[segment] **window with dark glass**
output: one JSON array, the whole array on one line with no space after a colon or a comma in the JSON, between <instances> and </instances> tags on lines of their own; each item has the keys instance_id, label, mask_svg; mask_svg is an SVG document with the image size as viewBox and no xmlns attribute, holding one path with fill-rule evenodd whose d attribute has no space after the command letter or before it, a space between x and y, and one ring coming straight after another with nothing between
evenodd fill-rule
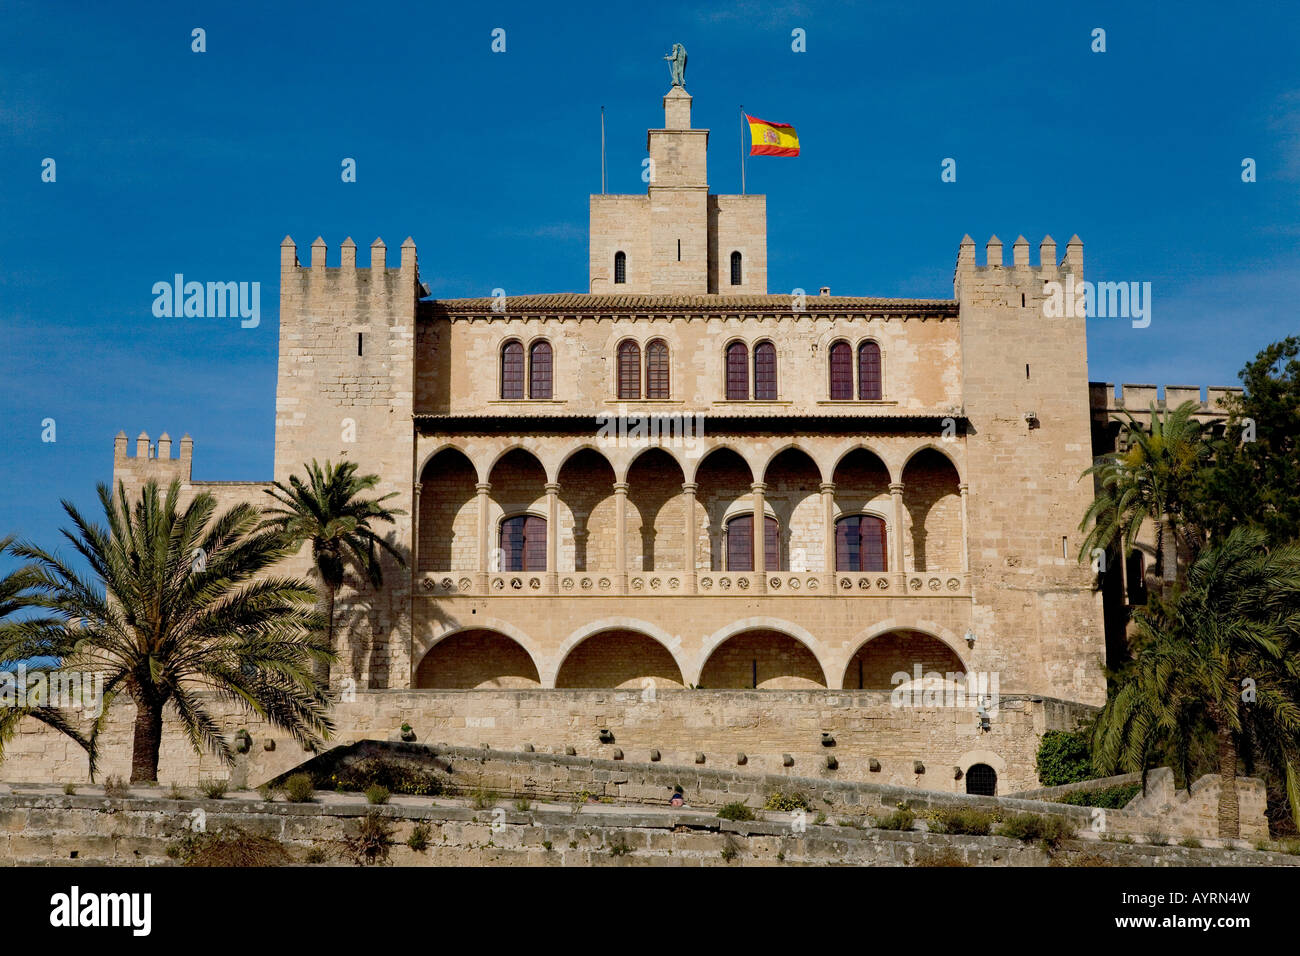
<instances>
[{"instance_id":1,"label":"window with dark glass","mask_svg":"<svg viewBox=\"0 0 1300 956\"><path fill-rule=\"evenodd\" d=\"M510 341L503 346L501 360L501 398L507 400L524 399L524 352L523 345L517 341Z\"/></svg>"},{"instance_id":2,"label":"window with dark glass","mask_svg":"<svg viewBox=\"0 0 1300 956\"><path fill-rule=\"evenodd\" d=\"M754 348L754 399L773 401L777 399L776 360L776 348L771 342L761 342Z\"/></svg>"},{"instance_id":3,"label":"window with dark glass","mask_svg":"<svg viewBox=\"0 0 1300 956\"><path fill-rule=\"evenodd\" d=\"M852 400L854 390L851 346L846 342L840 341L834 343L831 347L829 355L830 400Z\"/></svg>"},{"instance_id":4,"label":"window with dark glass","mask_svg":"<svg viewBox=\"0 0 1300 956\"><path fill-rule=\"evenodd\" d=\"M617 390L619 399L639 399L641 395L640 370L640 349L637 343L629 340L619 344L617 356Z\"/></svg>"},{"instance_id":5,"label":"window with dark glass","mask_svg":"<svg viewBox=\"0 0 1300 956\"><path fill-rule=\"evenodd\" d=\"M728 571L753 571L753 522L752 513L734 517L727 522L727 543L726 550ZM780 570L779 541L779 527L776 519L769 516L765 518L765 569L771 571Z\"/></svg>"},{"instance_id":6,"label":"window with dark glass","mask_svg":"<svg viewBox=\"0 0 1300 956\"><path fill-rule=\"evenodd\" d=\"M646 351L646 397L650 399L666 399L670 398L669 353L667 343L660 339L649 342Z\"/></svg>"},{"instance_id":7,"label":"window with dark glass","mask_svg":"<svg viewBox=\"0 0 1300 956\"><path fill-rule=\"evenodd\" d=\"M552 399L553 372L552 351L550 344L544 340L532 345L530 351L529 376L529 396L533 399Z\"/></svg>"},{"instance_id":8,"label":"window with dark glass","mask_svg":"<svg viewBox=\"0 0 1300 956\"><path fill-rule=\"evenodd\" d=\"M836 523L836 571L887 571L887 542L885 522L879 517L868 515L855 515L839 519Z\"/></svg>"},{"instance_id":9,"label":"window with dark glass","mask_svg":"<svg viewBox=\"0 0 1300 956\"><path fill-rule=\"evenodd\" d=\"M546 520L540 516L522 515L506 519L502 522L500 534L501 571L546 571Z\"/></svg>"},{"instance_id":10,"label":"window with dark glass","mask_svg":"<svg viewBox=\"0 0 1300 956\"><path fill-rule=\"evenodd\" d=\"M732 251L730 258L730 279L731 285L742 285L742 254L738 251Z\"/></svg>"},{"instance_id":11,"label":"window with dark glass","mask_svg":"<svg viewBox=\"0 0 1300 956\"><path fill-rule=\"evenodd\" d=\"M881 355L879 345L874 342L865 342L859 348L858 356L859 364L859 398L865 400L882 400Z\"/></svg>"},{"instance_id":12,"label":"window with dark glass","mask_svg":"<svg viewBox=\"0 0 1300 956\"><path fill-rule=\"evenodd\" d=\"M614 283L623 285L626 281L626 256L624 252L618 251L615 256L614 263Z\"/></svg>"},{"instance_id":13,"label":"window with dark glass","mask_svg":"<svg viewBox=\"0 0 1300 956\"><path fill-rule=\"evenodd\" d=\"M748 363L748 348L743 342L733 342L727 347L726 356L726 399L731 400L745 400L749 398Z\"/></svg>"}]
</instances>

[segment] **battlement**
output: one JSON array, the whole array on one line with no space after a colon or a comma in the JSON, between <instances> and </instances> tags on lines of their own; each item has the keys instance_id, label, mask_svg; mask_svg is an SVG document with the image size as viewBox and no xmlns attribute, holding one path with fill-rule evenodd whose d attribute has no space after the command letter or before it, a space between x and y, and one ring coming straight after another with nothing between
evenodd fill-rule
<instances>
[{"instance_id":1,"label":"battlement","mask_svg":"<svg viewBox=\"0 0 1300 956\"><path fill-rule=\"evenodd\" d=\"M1227 413L1225 402L1230 396L1243 394L1243 389L1239 387L1205 387L1203 399L1201 386L1169 385L1163 386L1164 396L1160 398L1158 386L1151 384L1122 384L1118 395L1112 382L1089 382L1090 406L1094 412L1106 413L1127 411L1137 416L1149 414L1151 405L1154 401L1159 409L1175 409L1185 402L1192 401L1198 403L1200 410L1198 414L1215 417L1225 417Z\"/></svg>"},{"instance_id":2,"label":"battlement","mask_svg":"<svg viewBox=\"0 0 1300 956\"><path fill-rule=\"evenodd\" d=\"M286 236L281 244L281 294L305 293L324 288L358 288L367 284L375 295L407 286L414 290L418 284L418 264L416 244L410 236L401 244L399 262L396 268L389 267L387 247L379 237L370 245L370 267L357 267L357 245L349 236L338 248L338 266L327 266L327 247L323 238L319 237L311 243L309 264L303 266L298 255L298 248L291 236Z\"/></svg>"},{"instance_id":3,"label":"battlement","mask_svg":"<svg viewBox=\"0 0 1300 956\"><path fill-rule=\"evenodd\" d=\"M1050 235L1044 237L1039 245L1037 266L1030 263L1030 242L1021 234L1012 245L1012 259L1009 265L1004 262L1003 242L994 234L986 244L983 265L977 262L975 241L967 234L961 239L954 275L955 297L960 297L959 292L964 277L970 283L1001 283L1009 285L1023 285L1031 281L1055 280L1066 274L1072 274L1076 281L1081 280L1083 271L1083 242L1074 234L1066 244L1064 256L1057 262L1057 244Z\"/></svg>"},{"instance_id":4,"label":"battlement","mask_svg":"<svg viewBox=\"0 0 1300 956\"><path fill-rule=\"evenodd\" d=\"M137 481L146 481L152 478L162 483L178 478L185 482L190 482L192 465L193 439L186 433L179 442L178 457L172 458L172 440L165 430L159 437L156 444L151 444L149 433L142 431L136 438L134 456L128 455L128 437L123 429L115 436L114 449L114 481L130 479Z\"/></svg>"}]
</instances>

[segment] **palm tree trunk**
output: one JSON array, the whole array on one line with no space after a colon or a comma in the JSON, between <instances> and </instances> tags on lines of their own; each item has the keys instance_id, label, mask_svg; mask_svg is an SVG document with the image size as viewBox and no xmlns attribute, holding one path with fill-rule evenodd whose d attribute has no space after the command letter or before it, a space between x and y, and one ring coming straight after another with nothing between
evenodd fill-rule
<instances>
[{"instance_id":1,"label":"palm tree trunk","mask_svg":"<svg viewBox=\"0 0 1300 956\"><path fill-rule=\"evenodd\" d=\"M327 647L332 653L334 649L334 629L335 589L326 586L327 636ZM313 665L313 676L322 687L328 689L330 674L330 664L326 661L315 661Z\"/></svg>"},{"instance_id":2,"label":"palm tree trunk","mask_svg":"<svg viewBox=\"0 0 1300 956\"><path fill-rule=\"evenodd\" d=\"M1166 515L1161 515L1159 531L1160 543L1160 557L1162 569L1162 595L1166 597L1177 577L1177 551L1170 521Z\"/></svg>"},{"instance_id":3,"label":"palm tree trunk","mask_svg":"<svg viewBox=\"0 0 1300 956\"><path fill-rule=\"evenodd\" d=\"M1240 838L1240 813L1238 792L1235 785L1237 776L1238 756L1236 742L1232 732L1225 720L1219 720L1217 731L1217 742L1220 782L1220 792L1218 810L1218 830L1220 838Z\"/></svg>"},{"instance_id":4,"label":"palm tree trunk","mask_svg":"<svg viewBox=\"0 0 1300 956\"><path fill-rule=\"evenodd\" d=\"M134 727L133 746L130 783L156 782L162 733L163 713L160 705L143 694L134 694L133 697L137 711Z\"/></svg>"}]
</instances>

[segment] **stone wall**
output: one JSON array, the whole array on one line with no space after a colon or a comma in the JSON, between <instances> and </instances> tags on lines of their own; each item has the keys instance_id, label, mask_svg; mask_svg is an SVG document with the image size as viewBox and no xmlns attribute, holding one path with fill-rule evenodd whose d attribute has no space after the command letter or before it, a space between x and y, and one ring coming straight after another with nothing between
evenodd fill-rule
<instances>
[{"instance_id":1,"label":"stone wall","mask_svg":"<svg viewBox=\"0 0 1300 956\"><path fill-rule=\"evenodd\" d=\"M1038 740L1047 729L1071 729L1089 709L1060 702L1022 700L1004 701L988 732L978 731L973 709L952 707L892 707L889 693L791 690L719 691L658 689L646 690L593 690L361 691L334 706L335 744L394 738L403 723L410 723L419 742L520 750L531 744L537 751L562 754L569 746L580 756L611 758L617 748L630 762L650 762L654 750L665 765L735 768L742 753L746 772L877 782L953 792L964 792L964 773L975 763L985 763L997 771L999 792L1020 791L1036 784L1034 765ZM170 714L165 725L159 779L193 786L200 778L232 776L235 783L255 786L300 764L309 757L290 737L208 696L207 701L228 740L242 727L252 734L252 749L240 757L233 773L210 755L197 756ZM6 747L0 780L79 783L87 779L86 755L75 744L36 721L27 718ZM101 776L128 776L134 707L124 700L110 711L102 736ZM613 743L599 743L602 728L613 732ZM834 747L823 746L823 733L833 736ZM834 757L838 769L827 769L827 757Z\"/></svg>"}]
</instances>

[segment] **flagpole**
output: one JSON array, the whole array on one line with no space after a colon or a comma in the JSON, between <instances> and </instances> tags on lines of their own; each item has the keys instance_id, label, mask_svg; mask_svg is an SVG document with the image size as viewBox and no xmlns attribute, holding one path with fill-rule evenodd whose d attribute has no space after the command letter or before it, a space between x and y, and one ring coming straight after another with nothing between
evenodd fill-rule
<instances>
[{"instance_id":1,"label":"flagpole","mask_svg":"<svg viewBox=\"0 0 1300 956\"><path fill-rule=\"evenodd\" d=\"M745 177L745 151L744 147L745 117L743 103L740 108L741 116L740 115L741 123L740 154L742 171L742 195L744 195L746 190Z\"/></svg>"},{"instance_id":2,"label":"flagpole","mask_svg":"<svg viewBox=\"0 0 1300 956\"><path fill-rule=\"evenodd\" d=\"M601 109L601 190L603 196L606 192L606 145L605 122L605 109L602 104Z\"/></svg>"}]
</instances>

